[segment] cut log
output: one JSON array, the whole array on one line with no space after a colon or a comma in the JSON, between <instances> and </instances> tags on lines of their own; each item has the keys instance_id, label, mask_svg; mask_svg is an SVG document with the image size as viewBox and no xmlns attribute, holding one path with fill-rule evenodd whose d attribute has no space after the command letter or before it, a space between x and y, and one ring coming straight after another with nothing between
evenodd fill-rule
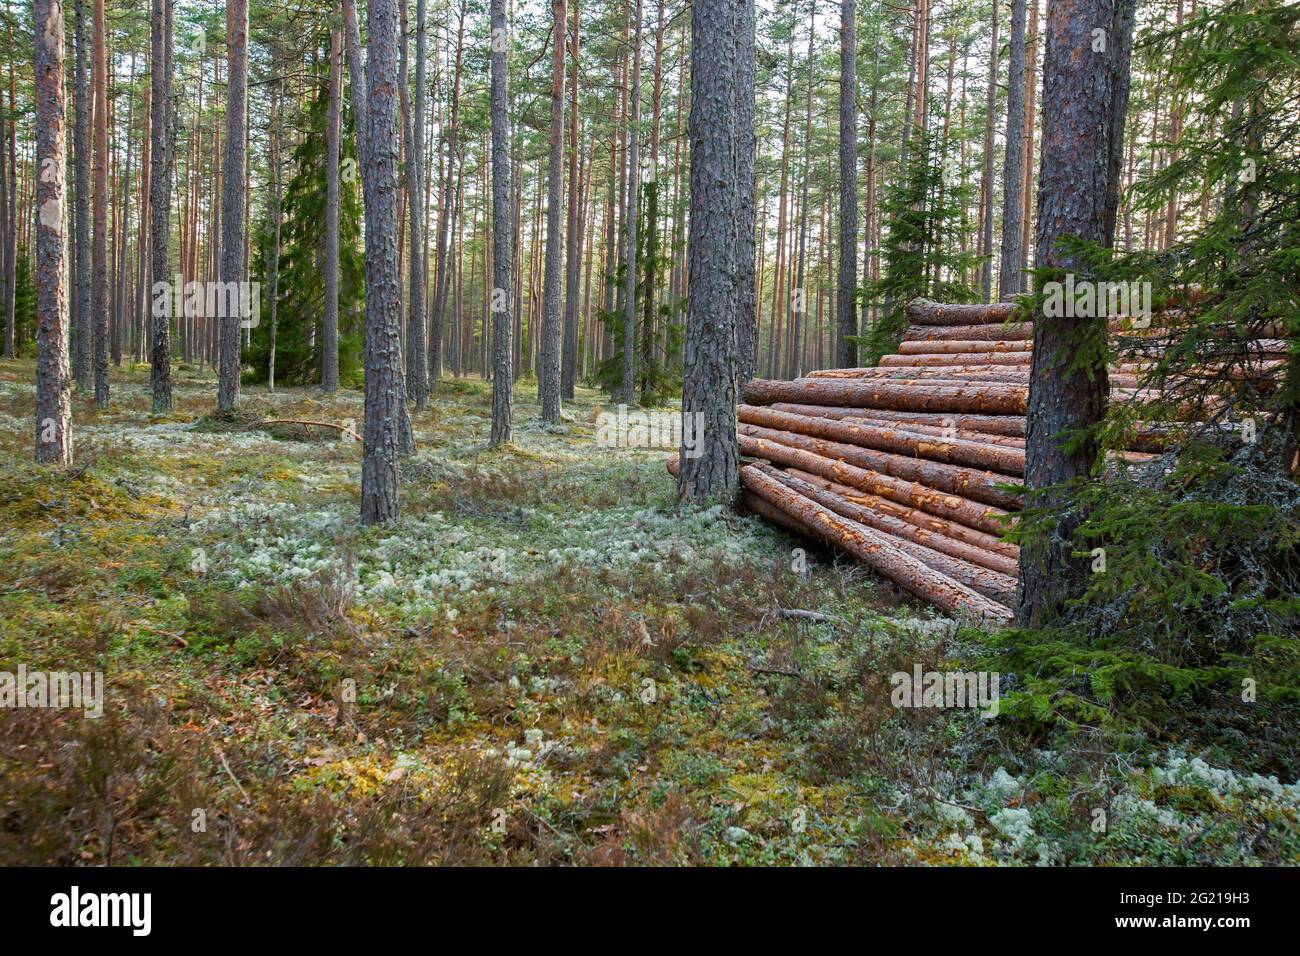
<instances>
[{"instance_id":1,"label":"cut log","mask_svg":"<svg viewBox=\"0 0 1300 956\"><path fill-rule=\"evenodd\" d=\"M796 405L789 403L777 403L771 406L756 406L803 415L839 420L848 419L859 420L885 427L892 427L919 434L1024 449L1025 439L954 427L957 416L945 416L946 425L935 425L883 417L885 414L868 409L837 409L824 406Z\"/></svg>"},{"instance_id":2,"label":"cut log","mask_svg":"<svg viewBox=\"0 0 1300 956\"><path fill-rule=\"evenodd\" d=\"M964 430L999 436L1024 438L1027 423L1023 416L953 414L938 412L915 412L778 402L769 406L779 410L831 418L864 417L885 421L934 425L942 428L955 426L959 431Z\"/></svg>"},{"instance_id":3,"label":"cut log","mask_svg":"<svg viewBox=\"0 0 1300 956\"><path fill-rule=\"evenodd\" d=\"M983 367L991 365L1010 366L1028 366L1031 362L1031 353L1026 350L1009 352L978 351L954 353L914 354L899 354L883 356L880 361L880 367L906 367L917 368L928 367L961 366Z\"/></svg>"},{"instance_id":4,"label":"cut log","mask_svg":"<svg viewBox=\"0 0 1300 956\"><path fill-rule=\"evenodd\" d=\"M988 533L870 493L822 477L796 468L787 468L786 473L834 493L847 500L900 519L935 534L970 545L984 558L984 565L1013 575L1017 570L1020 550L1019 546Z\"/></svg>"},{"instance_id":5,"label":"cut log","mask_svg":"<svg viewBox=\"0 0 1300 956\"><path fill-rule=\"evenodd\" d=\"M741 479L746 489L775 507L800 524L807 535L855 556L900 586L949 613L966 617L983 626L1006 625L1013 617L1009 608L932 568L899 548L899 539L845 518L756 469L746 468L741 470Z\"/></svg>"},{"instance_id":6,"label":"cut log","mask_svg":"<svg viewBox=\"0 0 1300 956\"><path fill-rule=\"evenodd\" d=\"M957 354L961 353L1004 352L1011 353L1032 352L1032 340L965 340L927 341L903 341L899 346L899 355Z\"/></svg>"},{"instance_id":7,"label":"cut log","mask_svg":"<svg viewBox=\"0 0 1300 956\"><path fill-rule=\"evenodd\" d=\"M920 527L845 498L824 487L822 483L805 481L799 477L762 463L754 463L745 467L757 468L801 494L850 519L867 526L893 535L907 544L899 547L933 568L1002 603L1012 603L1015 598L1017 565L1008 559L982 551L978 548L928 531ZM997 569L987 566L989 560L1000 562L1005 566Z\"/></svg>"},{"instance_id":8,"label":"cut log","mask_svg":"<svg viewBox=\"0 0 1300 956\"><path fill-rule=\"evenodd\" d=\"M901 426L875 425L873 420L840 420L790 413L763 406L739 405L738 410L739 422L788 431L902 455L996 471L1009 476L1024 476L1024 450L958 439L945 439L906 430Z\"/></svg>"},{"instance_id":9,"label":"cut log","mask_svg":"<svg viewBox=\"0 0 1300 956\"><path fill-rule=\"evenodd\" d=\"M741 423L738 428L740 434L788 445L828 458L845 461L860 468L921 484L933 489L957 495L1006 510L1019 510L1024 502L1020 495L1003 490L1002 485L1018 483L1014 478L994 472L889 453L794 432Z\"/></svg>"},{"instance_id":10,"label":"cut log","mask_svg":"<svg viewBox=\"0 0 1300 956\"><path fill-rule=\"evenodd\" d=\"M764 405L779 402L789 402L918 412L977 413L989 415L1025 415L1028 391L1027 386L1008 384L968 384L959 386L919 385L899 385L890 382L850 381L827 379L804 379L791 382L755 379L744 385L744 398L747 403Z\"/></svg>"},{"instance_id":11,"label":"cut log","mask_svg":"<svg viewBox=\"0 0 1300 956\"><path fill-rule=\"evenodd\" d=\"M844 485L897 502L999 537L1011 525L1011 512L957 495L938 491L931 487L902 479L767 439L741 434L738 438L741 453L750 457L765 459L771 463L812 473Z\"/></svg>"},{"instance_id":12,"label":"cut log","mask_svg":"<svg viewBox=\"0 0 1300 956\"><path fill-rule=\"evenodd\" d=\"M950 304L919 298L908 303L906 311L909 322L916 325L939 326L956 326L1005 322L1016 310L1016 303L1002 302L987 304Z\"/></svg>"},{"instance_id":13,"label":"cut log","mask_svg":"<svg viewBox=\"0 0 1300 956\"><path fill-rule=\"evenodd\" d=\"M807 377L815 380L826 379L849 380L894 380L922 384L961 384L967 382L981 382L1027 384L1029 380L1029 367L1026 363L1009 366L988 364L972 365L965 364L938 368L913 367L897 368L885 367L819 370L810 372Z\"/></svg>"},{"instance_id":14,"label":"cut log","mask_svg":"<svg viewBox=\"0 0 1300 956\"><path fill-rule=\"evenodd\" d=\"M1033 329L1032 323L1017 322L1013 323L990 323L973 325L941 326L909 325L904 332L904 342L967 341L1028 341L1032 339Z\"/></svg>"}]
</instances>

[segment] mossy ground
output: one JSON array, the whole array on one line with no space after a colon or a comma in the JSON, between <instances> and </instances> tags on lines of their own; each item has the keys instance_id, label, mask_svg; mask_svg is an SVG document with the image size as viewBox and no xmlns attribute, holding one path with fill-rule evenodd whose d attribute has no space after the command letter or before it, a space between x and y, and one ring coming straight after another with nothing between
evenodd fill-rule
<instances>
[{"instance_id":1,"label":"mossy ground","mask_svg":"<svg viewBox=\"0 0 1300 956\"><path fill-rule=\"evenodd\" d=\"M403 465L403 518L387 528L357 525L360 446L328 427L257 424L267 418L359 423L360 393L246 388L238 416L216 418L211 374L180 368L173 413L151 415L145 367L117 373L108 410L75 397L76 466L61 472L31 465L31 361L0 363L0 670L103 671L108 689L104 718L51 709L0 710L0 863L153 863L1116 863L1295 862L1300 853L1300 787L1240 768L1221 769L1200 761L1193 741L1177 751L1139 741L1121 753L1085 738L1056 749L970 711L900 710L889 704L892 671L963 666L981 635L954 630L877 578L751 518L719 509L678 513L662 452L597 447L595 394L582 390L559 428L539 424L533 389L519 387L514 444L487 451L490 387L479 381L445 381L414 423L420 451ZM782 616L791 607L820 612L822 621Z\"/></svg>"}]
</instances>

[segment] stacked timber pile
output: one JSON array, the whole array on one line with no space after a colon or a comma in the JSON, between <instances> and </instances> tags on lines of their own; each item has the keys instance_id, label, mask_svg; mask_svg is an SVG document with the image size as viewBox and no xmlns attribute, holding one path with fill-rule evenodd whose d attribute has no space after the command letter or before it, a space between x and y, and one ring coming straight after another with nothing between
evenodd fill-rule
<instances>
[{"instance_id":1,"label":"stacked timber pile","mask_svg":"<svg viewBox=\"0 0 1300 956\"><path fill-rule=\"evenodd\" d=\"M991 627L1010 622L1017 583L1019 547L1000 539L1024 503L1018 488L1023 478L1032 324L1012 321L1013 304L947 305L918 300L908 306L909 325L898 354L886 356L876 368L824 370L794 381L755 380L746 385L738 411L740 452L754 461L741 467L744 501L750 509L780 525L857 557L880 573L947 612ZM1112 398L1123 402L1143 397L1138 386L1140 363L1122 363L1111 371ZM1133 449L1119 456L1133 462L1154 458L1151 453ZM1112 333L1129 333L1128 322L1112 321Z\"/></svg>"}]
</instances>

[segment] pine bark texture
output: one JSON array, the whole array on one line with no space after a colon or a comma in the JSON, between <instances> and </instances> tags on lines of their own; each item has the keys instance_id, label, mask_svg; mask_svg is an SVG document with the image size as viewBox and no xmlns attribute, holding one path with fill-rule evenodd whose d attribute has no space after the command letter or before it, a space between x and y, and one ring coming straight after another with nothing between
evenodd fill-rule
<instances>
[{"instance_id":1,"label":"pine bark texture","mask_svg":"<svg viewBox=\"0 0 1300 956\"><path fill-rule=\"evenodd\" d=\"M1063 235L1105 244L1115 216L1111 211L1113 138L1122 134L1122 119L1114 116L1119 85L1127 86L1127 42L1112 29L1124 19L1114 0L1049 0L1045 28L1042 152L1038 199L1035 263L1066 274L1084 265L1057 246ZM1091 429L1103 416L1110 386L1104 360L1105 317L1043 319L1034 322L1032 375L1028 406L1026 483L1039 507L1062 502L1061 493L1045 491L1088 476L1097 459L1098 445L1093 433L1068 450L1061 438ZM1063 613L1066 600L1082 591L1087 565L1074 555L1073 534L1082 517L1074 512L1061 514L1046 538L1022 549L1020 597L1017 618L1023 623L1045 622ZM1098 49L1097 25L1111 25ZM1080 351L1097 357L1093 362L1075 362Z\"/></svg>"},{"instance_id":2,"label":"pine bark texture","mask_svg":"<svg viewBox=\"0 0 1300 956\"><path fill-rule=\"evenodd\" d=\"M152 133L150 187L150 247L152 288L150 319L152 329L150 355L152 407L155 413L168 412L172 406L170 331L170 318L169 233L173 156L172 113L172 0L153 0L151 23L152 57L153 62L151 84ZM165 303L158 302L159 293L167 299Z\"/></svg>"},{"instance_id":3,"label":"pine bark texture","mask_svg":"<svg viewBox=\"0 0 1300 956\"><path fill-rule=\"evenodd\" d=\"M737 9L736 90L736 203L737 215L736 238L736 345L737 379L740 385L752 379L756 372L758 340L758 307L755 270L756 248L756 153L757 145L755 121L756 101L756 29L754 0L739 0Z\"/></svg>"},{"instance_id":4,"label":"pine bark texture","mask_svg":"<svg viewBox=\"0 0 1300 956\"><path fill-rule=\"evenodd\" d=\"M72 331L73 345L72 367L77 385L84 393L93 390L93 333L91 321L90 212L91 189L90 184L90 59L87 49L85 0L75 0L75 92L74 97L75 225L73 261L77 268L73 277L73 294L75 298L72 311L77 325Z\"/></svg>"},{"instance_id":5,"label":"pine bark texture","mask_svg":"<svg viewBox=\"0 0 1300 956\"><path fill-rule=\"evenodd\" d=\"M429 394L426 353L424 227L424 138L423 133L426 91L426 0L416 0L415 51L415 89L413 111L408 113L406 123L407 145L406 177L408 194L407 203L409 224L408 305L406 348L406 383L408 396L419 410L425 408Z\"/></svg>"},{"instance_id":6,"label":"pine bark texture","mask_svg":"<svg viewBox=\"0 0 1300 956\"><path fill-rule=\"evenodd\" d=\"M858 364L856 343L852 339L858 335L857 320L856 244L857 238L857 159L856 155L857 113L856 96L857 92L855 0L842 0L841 12L840 92L839 115L840 218L838 285L836 298L838 326L836 366L851 367Z\"/></svg>"},{"instance_id":7,"label":"pine bark texture","mask_svg":"<svg viewBox=\"0 0 1300 956\"><path fill-rule=\"evenodd\" d=\"M407 420L402 364L400 317L401 293L398 254L397 170L399 143L397 108L398 12L396 0L370 0L368 23L366 155L369 164L363 175L366 226L365 237L366 308L364 358L365 368L361 522L366 525L395 520L399 515L399 458L405 449L404 424Z\"/></svg>"},{"instance_id":8,"label":"pine bark texture","mask_svg":"<svg viewBox=\"0 0 1300 956\"><path fill-rule=\"evenodd\" d=\"M219 367L218 412L225 414L232 412L239 398L241 363L240 355L242 338L240 309L232 306L231 290L246 285L244 254L246 170L246 126L248 59L248 0L227 0L227 81L226 134L222 171L221 247L220 280L227 291L225 314L219 316ZM246 293L241 291L236 301L242 302Z\"/></svg>"},{"instance_id":9,"label":"pine bark texture","mask_svg":"<svg viewBox=\"0 0 1300 956\"><path fill-rule=\"evenodd\" d=\"M736 3L732 0L695 0L691 7L691 97L688 130L690 145L690 208L688 246L688 296L682 410L685 424L698 421L699 455L688 458L683 447L679 480L679 500L694 504L735 501L739 488L739 457L736 433L736 262L735 111Z\"/></svg>"},{"instance_id":10,"label":"pine bark texture","mask_svg":"<svg viewBox=\"0 0 1300 956\"><path fill-rule=\"evenodd\" d=\"M510 135L508 111L508 34L505 9L506 0L491 0L491 127L492 145L491 162L493 270L493 287L491 300L493 335L492 419L490 445L494 447L510 441L512 436L513 374L512 313L511 305L513 250L513 228L510 197Z\"/></svg>"},{"instance_id":11,"label":"pine bark texture","mask_svg":"<svg viewBox=\"0 0 1300 956\"><path fill-rule=\"evenodd\" d=\"M553 32L553 56L550 95L550 116L543 301L538 384L542 421L557 424L560 419L562 331L561 300L562 288L563 234L561 220L563 197L563 124L564 61L566 25L566 0L552 0Z\"/></svg>"},{"instance_id":12,"label":"pine bark texture","mask_svg":"<svg viewBox=\"0 0 1300 956\"><path fill-rule=\"evenodd\" d=\"M337 391L339 371L338 349L339 327L339 249L340 168L341 101L342 89L342 35L339 29L330 32L329 86L326 125L327 134L326 157L326 192L324 303L322 328L321 385L325 393Z\"/></svg>"},{"instance_id":13,"label":"pine bark texture","mask_svg":"<svg viewBox=\"0 0 1300 956\"><path fill-rule=\"evenodd\" d=\"M999 298L1006 298L1024 290L1021 268L1021 250L1022 180L1023 138L1025 134L1025 114L1024 110L1026 41L1025 32L1026 0L1011 0L1006 136L1004 166L1002 227L999 278Z\"/></svg>"},{"instance_id":14,"label":"pine bark texture","mask_svg":"<svg viewBox=\"0 0 1300 956\"><path fill-rule=\"evenodd\" d=\"M109 402L108 355L109 339L108 256L109 177L108 172L108 102L105 0L95 0L94 13L93 83L95 91L94 114L94 175L93 196L94 216L91 258L91 324L93 343L93 361L94 393L96 405L104 408Z\"/></svg>"},{"instance_id":15,"label":"pine bark texture","mask_svg":"<svg viewBox=\"0 0 1300 956\"><path fill-rule=\"evenodd\" d=\"M37 331L35 454L36 462L61 465L71 464L73 452L71 428L71 385L68 350L66 259L66 176L64 116L64 20L61 0L33 0L35 93L36 185L36 253L35 282Z\"/></svg>"}]
</instances>

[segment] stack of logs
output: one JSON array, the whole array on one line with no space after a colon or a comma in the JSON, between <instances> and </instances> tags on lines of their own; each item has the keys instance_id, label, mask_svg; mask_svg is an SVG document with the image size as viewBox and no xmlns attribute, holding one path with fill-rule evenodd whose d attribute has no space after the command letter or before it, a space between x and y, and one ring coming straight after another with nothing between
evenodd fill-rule
<instances>
[{"instance_id":1,"label":"stack of logs","mask_svg":"<svg viewBox=\"0 0 1300 956\"><path fill-rule=\"evenodd\" d=\"M827 370L793 381L754 380L746 385L738 411L740 452L753 461L741 467L744 501L751 510L788 529L853 555L881 574L947 612L992 627L1010 622L1017 584L1019 547L1000 538L1021 508L1032 324L1012 322L1013 304L946 305L920 300L908 305L909 325L898 354L886 356L877 368ZM1138 368L1119 366L1110 373L1114 399L1138 398ZM1137 449L1120 455L1133 461L1155 457Z\"/></svg>"}]
</instances>

